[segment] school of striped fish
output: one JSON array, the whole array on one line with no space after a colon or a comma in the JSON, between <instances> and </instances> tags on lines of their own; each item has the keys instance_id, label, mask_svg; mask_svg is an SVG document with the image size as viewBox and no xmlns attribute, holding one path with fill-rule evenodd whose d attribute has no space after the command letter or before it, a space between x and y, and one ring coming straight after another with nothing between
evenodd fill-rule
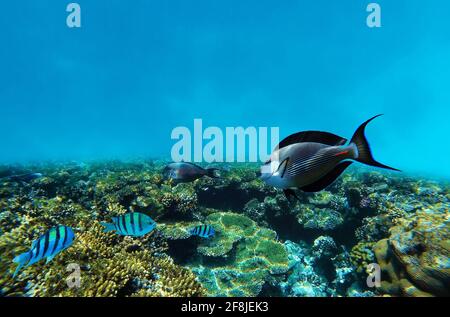
<instances>
[{"instance_id":1,"label":"school of striped fish","mask_svg":"<svg viewBox=\"0 0 450 317\"><path fill-rule=\"evenodd\" d=\"M63 225L59 225L50 229L38 238L32 242L31 249L13 258L13 262L18 264L12 278L15 278L21 269L32 265L46 258L46 264L50 262L53 258L64 250L70 247L75 241L75 234L73 229ZM104 232L114 232L119 235L124 236L141 237L153 231L156 227L156 222L148 215L138 212L131 212L111 218L112 223L104 222L99 223L104 226ZM192 236L198 236L204 238L209 238L215 235L215 229L210 225L200 225L188 230Z\"/></svg>"}]
</instances>

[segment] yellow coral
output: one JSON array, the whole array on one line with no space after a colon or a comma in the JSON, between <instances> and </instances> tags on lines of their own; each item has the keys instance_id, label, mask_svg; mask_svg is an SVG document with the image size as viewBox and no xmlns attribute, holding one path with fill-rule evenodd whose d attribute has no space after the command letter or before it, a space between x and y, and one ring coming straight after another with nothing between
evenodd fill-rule
<instances>
[{"instance_id":1,"label":"yellow coral","mask_svg":"<svg viewBox=\"0 0 450 317\"><path fill-rule=\"evenodd\" d=\"M1 260L1 275L5 277L1 281L2 293L6 295L45 296L202 296L204 291L191 272L173 263L172 259L162 255L158 256L154 253L160 253L166 249L165 243L157 240L152 234L136 239L129 237L121 237L112 233L104 233L102 227L97 223L91 223L81 222L77 225L83 230L78 233L74 245L57 256L54 260L47 264L42 261L27 268L19 275L16 281L11 279L13 250L25 251L24 247L30 246L31 241L27 238L17 239L17 237L27 237L25 230L36 223L33 219L27 221L23 220L21 226L0 237L0 249L5 253ZM70 273L66 272L68 263L76 263L80 266L81 287L68 287L66 280Z\"/></svg>"},{"instance_id":2,"label":"yellow coral","mask_svg":"<svg viewBox=\"0 0 450 317\"><path fill-rule=\"evenodd\" d=\"M368 273L367 270L368 265L374 262L374 254L372 250L374 243L372 242L360 242L354 246L351 251L350 254L351 263L355 266L358 273Z\"/></svg>"},{"instance_id":3,"label":"yellow coral","mask_svg":"<svg viewBox=\"0 0 450 317\"><path fill-rule=\"evenodd\" d=\"M380 291L394 295L417 296L450 296L449 284L450 278L450 215L448 208L418 211L414 214L398 220L397 225L391 228L389 239L384 239L375 244L374 250L377 260L384 274L381 284Z\"/></svg>"}]
</instances>

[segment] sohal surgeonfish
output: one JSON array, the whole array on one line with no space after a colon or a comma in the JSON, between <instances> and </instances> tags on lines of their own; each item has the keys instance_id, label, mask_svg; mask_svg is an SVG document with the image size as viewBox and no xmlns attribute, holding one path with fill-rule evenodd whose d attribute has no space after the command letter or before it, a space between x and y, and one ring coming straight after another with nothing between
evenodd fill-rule
<instances>
[{"instance_id":1,"label":"sohal surgeonfish","mask_svg":"<svg viewBox=\"0 0 450 317\"><path fill-rule=\"evenodd\" d=\"M13 277L15 277L22 267L27 267L45 258L46 258L46 263L50 262L58 253L71 246L75 238L75 235L72 228L60 225L52 228L33 242L30 250L17 256L12 261L19 264L15 271Z\"/></svg>"},{"instance_id":2,"label":"sohal surgeonfish","mask_svg":"<svg viewBox=\"0 0 450 317\"><path fill-rule=\"evenodd\" d=\"M172 163L168 165L164 168L163 173L166 178L174 180L176 182L191 182L195 180L204 176L208 176L212 178L216 178L220 177L215 173L220 169L216 168L203 168L195 164L186 162L180 162L178 163Z\"/></svg>"},{"instance_id":3,"label":"sohal surgeonfish","mask_svg":"<svg viewBox=\"0 0 450 317\"><path fill-rule=\"evenodd\" d=\"M369 165L387 169L400 171L396 169L382 164L376 161L373 157L367 140L364 134L365 127L372 120L381 115L377 115L359 126L349 143L347 144L347 139L327 132L315 131L308 131L296 133L289 136L282 140L271 155L269 160L261 167L261 179L270 185L284 190L284 194L288 199L292 196L298 198L292 188L297 188L306 192L316 192L322 190L335 181L338 176L349 166L355 161Z\"/></svg>"},{"instance_id":4,"label":"sohal surgeonfish","mask_svg":"<svg viewBox=\"0 0 450 317\"><path fill-rule=\"evenodd\" d=\"M122 235L138 237L142 236L152 231L156 226L156 222L150 217L142 213L136 212L133 212L111 218L113 223L100 222L105 227L104 232L115 231L117 234Z\"/></svg>"}]
</instances>

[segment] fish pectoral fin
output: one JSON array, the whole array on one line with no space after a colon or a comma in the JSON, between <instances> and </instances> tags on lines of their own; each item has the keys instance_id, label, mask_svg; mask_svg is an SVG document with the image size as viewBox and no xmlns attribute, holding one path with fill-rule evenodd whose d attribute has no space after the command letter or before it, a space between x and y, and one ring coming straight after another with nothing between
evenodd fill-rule
<instances>
[{"instance_id":1,"label":"fish pectoral fin","mask_svg":"<svg viewBox=\"0 0 450 317\"><path fill-rule=\"evenodd\" d=\"M294 197L299 201L300 201L299 197L298 197L294 191L295 190L289 189L284 189L283 192L286 198L289 202L291 202L291 198Z\"/></svg>"},{"instance_id":2,"label":"fish pectoral fin","mask_svg":"<svg viewBox=\"0 0 450 317\"><path fill-rule=\"evenodd\" d=\"M352 161L345 161L340 163L334 168L334 169L324 176L315 182L306 186L299 188L303 191L308 192L315 192L323 190L325 188L335 181L343 172L348 166L352 164Z\"/></svg>"},{"instance_id":3,"label":"fish pectoral fin","mask_svg":"<svg viewBox=\"0 0 450 317\"><path fill-rule=\"evenodd\" d=\"M320 143L332 146L337 145L342 145L346 143L347 139L334 134L328 132L316 131L305 131L303 132L299 132L291 135L282 140L278 145L277 148L280 149L289 145L297 143L311 142Z\"/></svg>"},{"instance_id":4,"label":"fish pectoral fin","mask_svg":"<svg viewBox=\"0 0 450 317\"><path fill-rule=\"evenodd\" d=\"M282 161L278 167L277 171L273 174L280 176L282 179L284 176L285 172L287 168L287 165L289 161L289 158L286 158L286 159Z\"/></svg>"}]
</instances>

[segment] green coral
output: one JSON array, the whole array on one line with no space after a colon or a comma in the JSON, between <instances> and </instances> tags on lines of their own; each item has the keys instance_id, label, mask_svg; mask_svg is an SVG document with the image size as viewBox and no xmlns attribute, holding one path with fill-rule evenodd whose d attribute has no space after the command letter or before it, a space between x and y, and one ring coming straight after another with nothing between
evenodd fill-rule
<instances>
[{"instance_id":1,"label":"green coral","mask_svg":"<svg viewBox=\"0 0 450 317\"><path fill-rule=\"evenodd\" d=\"M356 272L362 274L367 272L368 265L375 262L375 256L373 250L374 242L366 242L360 241L351 249L350 256L351 262L356 268Z\"/></svg>"},{"instance_id":2,"label":"green coral","mask_svg":"<svg viewBox=\"0 0 450 317\"><path fill-rule=\"evenodd\" d=\"M226 256L231 250L236 242L246 237L253 236L255 229L255 223L250 219L242 215L230 213L216 213L210 215L206 218L206 222L212 225L216 232L215 236L213 238L203 241L198 248L198 252L207 256Z\"/></svg>"},{"instance_id":3,"label":"green coral","mask_svg":"<svg viewBox=\"0 0 450 317\"><path fill-rule=\"evenodd\" d=\"M287 251L284 245L277 241L276 233L271 230L259 227L256 222L243 215L230 212L211 212L203 222L181 222L160 224L159 228L164 236L172 240L181 240L190 238L189 229L200 224L210 224L215 230L215 235L210 238L193 238L199 239L195 255L187 265L197 276L199 281L210 296L255 296L260 293L263 285L267 282L273 282L279 274L287 273L288 263Z\"/></svg>"},{"instance_id":4,"label":"green coral","mask_svg":"<svg viewBox=\"0 0 450 317\"><path fill-rule=\"evenodd\" d=\"M201 242L198 248L198 252L206 257L201 265L191 268L198 274L199 280L212 296L255 296L259 294L264 283L270 281L274 275L285 273L288 269L288 263L287 252L284 246L276 240L276 233L271 230L258 227L254 221L245 216L229 212L220 212L209 215L206 221L214 227L217 233L215 237ZM224 257L224 261L217 264L209 264L207 257Z\"/></svg>"},{"instance_id":5,"label":"green coral","mask_svg":"<svg viewBox=\"0 0 450 317\"><path fill-rule=\"evenodd\" d=\"M342 215L338 212L332 209L326 208L315 208L311 205L304 205L301 209L297 215L298 222L308 229L333 230L339 226L344 222Z\"/></svg>"},{"instance_id":6,"label":"green coral","mask_svg":"<svg viewBox=\"0 0 450 317\"><path fill-rule=\"evenodd\" d=\"M177 222L169 222L163 223L158 225L158 230L169 240L175 240L186 239L190 237L191 237L191 235L188 230L198 225L203 224L200 222L195 222L179 221Z\"/></svg>"}]
</instances>

